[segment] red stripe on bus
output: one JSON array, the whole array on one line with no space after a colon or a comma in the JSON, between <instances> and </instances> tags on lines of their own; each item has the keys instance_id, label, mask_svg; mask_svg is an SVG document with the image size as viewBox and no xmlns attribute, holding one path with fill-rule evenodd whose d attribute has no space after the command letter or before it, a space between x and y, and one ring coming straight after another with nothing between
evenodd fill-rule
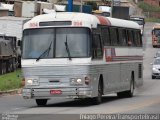
<instances>
[{"instance_id":1,"label":"red stripe on bus","mask_svg":"<svg viewBox=\"0 0 160 120\"><path fill-rule=\"evenodd\" d=\"M139 60L143 60L143 56L113 56L111 61L132 61ZM105 59L107 60L107 58ZM107 62L108 62L109 61L107 61Z\"/></svg>"},{"instance_id":2,"label":"red stripe on bus","mask_svg":"<svg viewBox=\"0 0 160 120\"><path fill-rule=\"evenodd\" d=\"M110 21L106 18L102 16L96 16L99 20L101 25L111 25Z\"/></svg>"}]
</instances>

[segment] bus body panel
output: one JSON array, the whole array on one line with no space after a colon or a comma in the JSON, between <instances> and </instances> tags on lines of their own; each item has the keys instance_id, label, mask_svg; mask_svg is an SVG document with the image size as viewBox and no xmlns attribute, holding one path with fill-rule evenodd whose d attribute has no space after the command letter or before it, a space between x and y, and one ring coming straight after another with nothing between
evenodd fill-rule
<instances>
[{"instance_id":1,"label":"bus body panel","mask_svg":"<svg viewBox=\"0 0 160 120\"><path fill-rule=\"evenodd\" d=\"M131 73L134 72L135 81L135 87L137 87L141 86L143 82L142 78L138 78L138 75L143 73L139 73L138 66L143 64L142 63L142 59L139 60L135 58L135 60L131 60L127 62L123 59L129 59L132 54L136 55L138 57L142 56L141 51L141 49L134 48L130 49L131 52L124 53L124 49L125 48L118 48L115 50L117 55L122 57L123 58L114 59L113 57L113 60L108 62L104 59L102 60L93 60L90 58L82 58L78 61L73 58L71 62L70 60L66 58L67 59L61 58L63 59L53 59L47 60L47 64L45 59L43 59L38 62L37 63L35 59L31 60L22 60L22 66L23 66L22 70L24 74L25 79L38 79L39 81L38 85L28 86L26 86L23 90L23 97L26 98L36 98L34 99L46 98L48 99L54 97L61 97L78 98L95 97L97 96L98 82L101 74L103 76L104 92L104 94L111 93L119 92L122 91L129 90L130 88ZM69 81L73 78L79 78L83 80L83 84L81 85L71 85L71 81ZM89 85L84 85L84 80L86 76L89 76L91 81ZM49 93L52 90L59 90L63 93L53 95ZM134 50L138 51L137 52L133 53ZM124 57L124 54L129 56ZM125 51L129 51L130 50L125 50Z\"/></svg>"}]
</instances>

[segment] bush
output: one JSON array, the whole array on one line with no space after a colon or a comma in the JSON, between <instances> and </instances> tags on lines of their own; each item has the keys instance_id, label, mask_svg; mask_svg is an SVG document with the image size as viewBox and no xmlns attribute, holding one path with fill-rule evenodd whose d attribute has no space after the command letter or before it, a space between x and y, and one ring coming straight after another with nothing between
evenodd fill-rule
<instances>
[{"instance_id":1,"label":"bush","mask_svg":"<svg viewBox=\"0 0 160 120\"><path fill-rule=\"evenodd\" d=\"M146 18L146 20L145 18L146 22L155 22L160 23L160 19L154 18Z\"/></svg>"},{"instance_id":2,"label":"bush","mask_svg":"<svg viewBox=\"0 0 160 120\"><path fill-rule=\"evenodd\" d=\"M0 75L0 91L5 91L13 89L16 89L21 87L22 78L21 75L22 77L21 73L22 75L21 70L17 70L17 71L11 73L3 74L5 75Z\"/></svg>"},{"instance_id":3,"label":"bush","mask_svg":"<svg viewBox=\"0 0 160 120\"><path fill-rule=\"evenodd\" d=\"M139 8L143 9L144 12L160 12L160 7L153 6L146 3L142 1L143 2L139 2L138 5Z\"/></svg>"}]
</instances>

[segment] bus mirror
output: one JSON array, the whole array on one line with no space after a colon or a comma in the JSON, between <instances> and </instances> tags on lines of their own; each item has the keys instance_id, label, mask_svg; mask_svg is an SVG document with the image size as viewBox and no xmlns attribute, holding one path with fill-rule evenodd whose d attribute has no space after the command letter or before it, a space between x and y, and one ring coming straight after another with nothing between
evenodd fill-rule
<instances>
[{"instance_id":1,"label":"bus mirror","mask_svg":"<svg viewBox=\"0 0 160 120\"><path fill-rule=\"evenodd\" d=\"M18 40L18 46L21 46L21 42L22 44L21 40Z\"/></svg>"}]
</instances>

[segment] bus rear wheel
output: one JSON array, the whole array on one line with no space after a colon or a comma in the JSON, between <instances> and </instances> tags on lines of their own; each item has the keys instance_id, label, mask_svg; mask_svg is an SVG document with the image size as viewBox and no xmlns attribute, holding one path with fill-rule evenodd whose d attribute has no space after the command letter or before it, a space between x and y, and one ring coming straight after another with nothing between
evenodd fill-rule
<instances>
[{"instance_id":1,"label":"bus rear wheel","mask_svg":"<svg viewBox=\"0 0 160 120\"><path fill-rule=\"evenodd\" d=\"M2 74L5 74L6 72L6 63L4 63L6 62L2 63Z\"/></svg>"},{"instance_id":2,"label":"bus rear wheel","mask_svg":"<svg viewBox=\"0 0 160 120\"><path fill-rule=\"evenodd\" d=\"M36 102L38 106L45 106L47 103L47 99L36 99Z\"/></svg>"},{"instance_id":3,"label":"bus rear wheel","mask_svg":"<svg viewBox=\"0 0 160 120\"><path fill-rule=\"evenodd\" d=\"M117 96L121 98L124 97L133 97L134 91L134 78L132 74L130 85L130 90L128 90L123 92L119 92L118 91Z\"/></svg>"}]
</instances>

